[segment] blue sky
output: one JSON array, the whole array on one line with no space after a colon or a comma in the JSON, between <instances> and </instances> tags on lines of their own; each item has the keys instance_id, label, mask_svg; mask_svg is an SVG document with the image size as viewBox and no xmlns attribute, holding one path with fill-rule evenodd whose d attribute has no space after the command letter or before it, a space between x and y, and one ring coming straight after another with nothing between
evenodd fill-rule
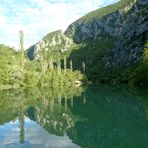
<instances>
[{"instance_id":1,"label":"blue sky","mask_svg":"<svg viewBox=\"0 0 148 148\"><path fill-rule=\"evenodd\" d=\"M68 26L70 24L76 20L89 12L101 7L102 7L116 2L120 0L1 0L0 5L0 43L1 43L18 48L18 34L19 30L23 30L24 31L25 39L25 48L29 48L28 47L42 39L42 37L46 35L48 33L55 30L61 29L64 31Z\"/></svg>"}]
</instances>

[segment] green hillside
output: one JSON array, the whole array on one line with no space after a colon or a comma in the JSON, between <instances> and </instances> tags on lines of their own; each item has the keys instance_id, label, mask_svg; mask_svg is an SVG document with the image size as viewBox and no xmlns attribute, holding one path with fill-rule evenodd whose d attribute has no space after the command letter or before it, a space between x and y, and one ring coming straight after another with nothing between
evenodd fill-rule
<instances>
[{"instance_id":1,"label":"green hillside","mask_svg":"<svg viewBox=\"0 0 148 148\"><path fill-rule=\"evenodd\" d=\"M94 19L98 19L104 16L112 13L113 12L118 11L116 10L123 11L124 11L125 7L129 5L135 1L136 0L120 0L120 1L114 4L104 7L101 8L96 10L89 13L83 17L77 20L75 23L78 21L88 22L93 20Z\"/></svg>"},{"instance_id":2,"label":"green hillside","mask_svg":"<svg viewBox=\"0 0 148 148\"><path fill-rule=\"evenodd\" d=\"M120 1L112 5L101 8L89 13L83 17L77 20L68 27L64 34L60 31L57 31L50 33L42 39L43 44L47 46L38 48L40 45L40 43L35 44L35 45L27 50L27 54L30 59L40 60L42 56L47 62L51 59L56 63L57 61L61 61L61 67L64 68L63 63L64 56L67 58L67 62L69 64L71 60L74 68L72 69L79 70L85 74L88 79L93 81L97 83L110 83L114 84L121 83L127 83L131 85L136 85L147 86L147 79L148 75L147 70L147 60L144 60L147 52L147 47L144 51L145 42L146 44L148 37L147 35L148 17L147 15L148 5L145 1L139 0L138 1L132 0L120 0ZM51 48L50 44L53 43L53 39L56 43ZM67 45L66 41L70 41ZM69 68L71 65L67 64Z\"/></svg>"},{"instance_id":3,"label":"green hillside","mask_svg":"<svg viewBox=\"0 0 148 148\"><path fill-rule=\"evenodd\" d=\"M75 86L75 81L79 81L83 82L87 80L86 79L79 71L73 71L72 66L68 67L66 62L64 62L64 69L61 69L60 65L61 65L60 61L55 62L51 60L49 61L45 61L47 60L41 58L37 61L29 61L29 59L23 54L25 53L17 52L15 50L3 45L0 45L0 79L0 89L4 89L21 88L19 87L28 88L53 88L57 89L63 86Z\"/></svg>"}]
</instances>

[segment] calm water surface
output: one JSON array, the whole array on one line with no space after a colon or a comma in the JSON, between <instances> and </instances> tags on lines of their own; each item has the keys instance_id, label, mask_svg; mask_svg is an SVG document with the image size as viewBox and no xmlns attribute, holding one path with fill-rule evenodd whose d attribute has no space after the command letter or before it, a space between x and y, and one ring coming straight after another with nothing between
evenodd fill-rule
<instances>
[{"instance_id":1,"label":"calm water surface","mask_svg":"<svg viewBox=\"0 0 148 148\"><path fill-rule=\"evenodd\" d=\"M87 148L148 148L148 97L147 90L139 90L141 89L131 90L125 87L119 88L112 88L103 86L105 87L92 87L85 90L72 89L72 90L65 89L61 91L40 90L26 91L0 91L0 148L80 148L78 147Z\"/></svg>"}]
</instances>

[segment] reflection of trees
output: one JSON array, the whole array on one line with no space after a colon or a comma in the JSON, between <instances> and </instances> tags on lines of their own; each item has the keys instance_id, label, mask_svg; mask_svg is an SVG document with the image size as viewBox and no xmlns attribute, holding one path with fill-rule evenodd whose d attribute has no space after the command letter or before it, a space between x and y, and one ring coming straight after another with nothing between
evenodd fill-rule
<instances>
[{"instance_id":1,"label":"reflection of trees","mask_svg":"<svg viewBox=\"0 0 148 148\"><path fill-rule=\"evenodd\" d=\"M25 92L19 92L4 93L6 92L0 93L0 101L1 99L0 108L0 124L3 124L14 119L18 116L20 124L20 143L24 143L24 114L32 120L37 122L51 134L55 134L61 136L66 133L73 141L75 143L83 148L87 148L108 147L112 148L117 147L133 147L135 148L139 146L138 144L144 145L148 143L148 130L147 126L148 122L147 118L144 116L148 116L147 110L148 106L147 99L147 93L142 92L138 91L128 91L127 89L119 90L112 90L107 88L101 89L89 89L85 92L80 88L70 88L70 90L67 88L64 89L58 88L55 90L32 90ZM133 145L129 146L132 142Z\"/></svg>"},{"instance_id":2,"label":"reflection of trees","mask_svg":"<svg viewBox=\"0 0 148 148\"><path fill-rule=\"evenodd\" d=\"M74 96L81 96L81 94L83 91L83 89L79 87L80 88L74 87L76 88L62 88L60 87L55 90L50 89L49 91L44 90L40 90L40 91L38 94L38 99L37 104L34 105L28 108L26 115L31 119L36 121L37 122L48 131L53 134L59 135L63 135L65 134L67 129L72 127L78 119L77 118L77 117L72 114L69 108L69 104L72 107L74 103L73 100Z\"/></svg>"},{"instance_id":3,"label":"reflection of trees","mask_svg":"<svg viewBox=\"0 0 148 148\"><path fill-rule=\"evenodd\" d=\"M42 105L45 103L41 102L41 104L33 108L32 107L28 109L27 114L29 117L29 118L33 119L37 122L48 131L52 134L55 134L61 136L65 134L67 130L68 129L74 126L75 124L75 123L80 119L76 117L78 116L74 116L71 112L68 106L68 104L71 104L71 99L66 98L68 97L61 98L60 94L58 99L51 98L53 99L47 99L46 102L46 106ZM31 111L31 109L33 113L34 112L32 115ZM34 117L31 116L33 115Z\"/></svg>"},{"instance_id":4,"label":"reflection of trees","mask_svg":"<svg viewBox=\"0 0 148 148\"><path fill-rule=\"evenodd\" d=\"M79 117L73 115L69 107L71 106L71 108L73 107L74 103L74 96L80 96L84 89L80 88L57 88L54 92L54 90L45 91L47 90L32 90L24 92L25 91L9 92L4 98L4 99L12 101L11 102L6 103L7 107L5 105L5 110L6 108L10 109L15 111L15 117L12 117L11 120L16 118L18 116L19 120L20 134L20 143L24 143L24 138L25 134L24 127L24 114L30 118L31 119L37 122L48 131L53 134L60 135L64 135L68 129L73 127L77 121L83 120ZM10 114L10 112L7 113Z\"/></svg>"},{"instance_id":5,"label":"reflection of trees","mask_svg":"<svg viewBox=\"0 0 148 148\"><path fill-rule=\"evenodd\" d=\"M17 105L19 110L18 115L19 124L20 134L19 141L22 145L25 141L25 131L24 127L25 123L25 115L24 115L26 110L26 106L24 101L26 100L24 99L23 98L25 97L23 93L22 98L21 97L20 100L19 100Z\"/></svg>"},{"instance_id":6,"label":"reflection of trees","mask_svg":"<svg viewBox=\"0 0 148 148\"><path fill-rule=\"evenodd\" d=\"M20 135L20 143L23 144L24 142L24 137L25 133L24 128L25 121L24 116L24 112L20 111L19 116L19 121Z\"/></svg>"},{"instance_id":7,"label":"reflection of trees","mask_svg":"<svg viewBox=\"0 0 148 148\"><path fill-rule=\"evenodd\" d=\"M1 100L0 107L1 105L0 112L1 116L2 115L0 119L0 123L4 123L18 118L19 123L20 135L19 140L20 138L20 143L23 144L25 140L25 116L27 116L32 120L36 121L37 122L48 131L51 133L58 135L63 135L66 133L67 129L73 127L75 123L78 120L77 117L72 114L68 106L69 105L73 106L73 100L74 96L80 96L84 89L80 88L70 88L64 87L66 88L60 88L60 87L55 90L54 89L44 90L45 89L39 90L21 90L3 91L0 95L0 102Z\"/></svg>"}]
</instances>

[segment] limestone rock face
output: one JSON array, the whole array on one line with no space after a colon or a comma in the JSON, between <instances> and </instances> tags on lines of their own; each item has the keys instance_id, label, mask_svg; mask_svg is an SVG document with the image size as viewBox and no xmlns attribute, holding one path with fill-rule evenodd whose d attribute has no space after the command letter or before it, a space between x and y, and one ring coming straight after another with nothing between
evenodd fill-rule
<instances>
[{"instance_id":1,"label":"limestone rock face","mask_svg":"<svg viewBox=\"0 0 148 148\"><path fill-rule=\"evenodd\" d=\"M136 63L141 60L143 56L144 46L145 43L148 39L148 1L141 1L137 3L136 3L124 17L124 21L123 21L121 30L119 38L112 49L111 48L110 54L104 56L103 62L104 63L106 67L109 66L119 66L128 65L134 63ZM106 61L108 61L108 66L106 63Z\"/></svg>"},{"instance_id":2,"label":"limestone rock face","mask_svg":"<svg viewBox=\"0 0 148 148\"><path fill-rule=\"evenodd\" d=\"M98 17L93 17L89 20L84 19L82 18L71 24L65 32L66 33L64 34L73 39L75 43L87 43L90 39L97 42L100 39L105 36L109 38L115 38L116 40L114 47L110 49L110 52L106 54L102 60L102 65L103 63L104 67L119 66L127 65L129 64L138 62L142 58L144 47L144 43L148 38L148 1L146 0L138 0L130 3L128 5L121 9L119 9L102 17L96 18Z\"/></svg>"},{"instance_id":3,"label":"limestone rock face","mask_svg":"<svg viewBox=\"0 0 148 148\"><path fill-rule=\"evenodd\" d=\"M78 43L87 42L87 40L91 38L95 40L96 39L100 37L105 33L109 34L107 35L115 36L120 35L122 27L122 22L123 16L121 12L117 11L114 12L105 16L101 18L97 19L96 18L92 19L93 20L89 22L81 21L75 22L69 26L67 30L66 29L65 34L69 37L73 38L74 42Z\"/></svg>"},{"instance_id":4,"label":"limestone rock face","mask_svg":"<svg viewBox=\"0 0 148 148\"><path fill-rule=\"evenodd\" d=\"M51 51L56 50L62 53L62 52L68 51L72 44L77 44L81 43L84 46L90 44L90 42L98 43L103 40L112 39L112 37L115 41L106 54L102 57L101 62L103 67L122 66L131 64L140 61L142 58L144 48L144 44L148 39L148 0L133 0L125 1L127 0L122 0L117 3L110 6L105 7L90 13L87 15L79 19L70 25L64 33L61 31L57 31L50 33L46 36L39 42L31 47L27 50L27 54L30 59L37 59L40 55L40 51L47 51L47 52ZM95 51L93 49L97 50L97 46L95 49L95 43L92 48L92 52ZM86 56L84 52L85 57L82 57L87 59L88 54ZM89 62L93 65L95 63ZM95 56L94 58L91 61L95 60Z\"/></svg>"},{"instance_id":5,"label":"limestone rock face","mask_svg":"<svg viewBox=\"0 0 148 148\"><path fill-rule=\"evenodd\" d=\"M59 30L48 34L40 41L31 47L27 50L27 54L29 58L29 59L34 60L32 59L37 59L39 58L42 51L44 51L48 52L54 50L58 50L56 51L62 52L66 51L69 46L73 44L73 40L67 37L63 34L61 30Z\"/></svg>"}]
</instances>

